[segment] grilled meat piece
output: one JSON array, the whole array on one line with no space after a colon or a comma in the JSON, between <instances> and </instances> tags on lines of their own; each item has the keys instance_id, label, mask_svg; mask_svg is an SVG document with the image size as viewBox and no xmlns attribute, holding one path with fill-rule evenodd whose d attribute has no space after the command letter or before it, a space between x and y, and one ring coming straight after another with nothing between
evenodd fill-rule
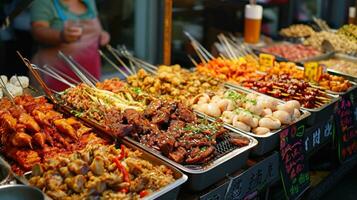
<instances>
[{"instance_id":1,"label":"grilled meat piece","mask_svg":"<svg viewBox=\"0 0 357 200\"><path fill-rule=\"evenodd\" d=\"M196 115L195 115L193 111L186 106L181 103L179 103L178 102L177 107L175 114L178 118L179 119L186 122L192 123L197 121Z\"/></svg>"},{"instance_id":2,"label":"grilled meat piece","mask_svg":"<svg viewBox=\"0 0 357 200\"><path fill-rule=\"evenodd\" d=\"M151 102L150 103L145 110L144 113L145 116L152 116L156 114L156 113L162 105L162 101L158 100L155 100Z\"/></svg>"},{"instance_id":3,"label":"grilled meat piece","mask_svg":"<svg viewBox=\"0 0 357 200\"><path fill-rule=\"evenodd\" d=\"M193 164L203 163L205 160L205 158L209 157L215 152L215 148L213 146L209 146L207 147L200 147L202 148L197 147L191 150L191 151L187 157L186 162L186 163Z\"/></svg>"},{"instance_id":4,"label":"grilled meat piece","mask_svg":"<svg viewBox=\"0 0 357 200\"><path fill-rule=\"evenodd\" d=\"M66 120L67 119L59 119L54 121L54 124L59 131L69 136L73 139L78 140L78 137L75 130Z\"/></svg>"},{"instance_id":5,"label":"grilled meat piece","mask_svg":"<svg viewBox=\"0 0 357 200\"><path fill-rule=\"evenodd\" d=\"M35 120L32 116L26 113L21 113L21 115L19 117L19 123L21 123L25 125L27 130L34 132L39 132L41 129L37 122Z\"/></svg>"},{"instance_id":6,"label":"grilled meat piece","mask_svg":"<svg viewBox=\"0 0 357 200\"><path fill-rule=\"evenodd\" d=\"M39 132L35 134L34 133L33 138L34 142L42 148L45 146L46 139L46 135L43 133Z\"/></svg>"},{"instance_id":7,"label":"grilled meat piece","mask_svg":"<svg viewBox=\"0 0 357 200\"><path fill-rule=\"evenodd\" d=\"M30 147L32 150L32 138L31 136L27 134L22 132L19 132L17 133L13 136L11 140L11 144L16 147Z\"/></svg>"},{"instance_id":8,"label":"grilled meat piece","mask_svg":"<svg viewBox=\"0 0 357 200\"><path fill-rule=\"evenodd\" d=\"M246 138L242 137L232 137L231 139L230 137L230 142L235 145L239 147L241 147L249 145L250 141Z\"/></svg>"},{"instance_id":9,"label":"grilled meat piece","mask_svg":"<svg viewBox=\"0 0 357 200\"><path fill-rule=\"evenodd\" d=\"M170 153L169 153L168 157L174 161L178 163L183 163L185 159L187 152L185 148L181 147L178 148L174 151Z\"/></svg>"},{"instance_id":10,"label":"grilled meat piece","mask_svg":"<svg viewBox=\"0 0 357 200\"><path fill-rule=\"evenodd\" d=\"M5 131L12 131L16 130L17 121L10 113L6 112L4 113L0 116L0 125L4 132Z\"/></svg>"}]
</instances>

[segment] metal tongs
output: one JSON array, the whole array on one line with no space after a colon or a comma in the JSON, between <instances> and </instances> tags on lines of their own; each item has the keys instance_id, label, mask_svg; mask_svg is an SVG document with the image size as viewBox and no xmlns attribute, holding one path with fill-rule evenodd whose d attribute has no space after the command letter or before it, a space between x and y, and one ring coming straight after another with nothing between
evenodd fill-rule
<instances>
[{"instance_id":1,"label":"metal tongs","mask_svg":"<svg viewBox=\"0 0 357 200\"><path fill-rule=\"evenodd\" d=\"M65 55L63 52L59 51L58 54L58 56L66 62L70 68L78 77L82 82L92 87L95 87L95 84L100 81L98 80L92 75L83 67L70 56Z\"/></svg>"},{"instance_id":2,"label":"metal tongs","mask_svg":"<svg viewBox=\"0 0 357 200\"><path fill-rule=\"evenodd\" d=\"M32 74L43 89L46 94L50 99L53 103L57 104L58 103L56 99L53 95L53 93L51 89L47 86L41 77L37 70L37 67L31 63L28 59L23 57L20 52L17 51L18 56L20 57L23 62Z\"/></svg>"}]
</instances>

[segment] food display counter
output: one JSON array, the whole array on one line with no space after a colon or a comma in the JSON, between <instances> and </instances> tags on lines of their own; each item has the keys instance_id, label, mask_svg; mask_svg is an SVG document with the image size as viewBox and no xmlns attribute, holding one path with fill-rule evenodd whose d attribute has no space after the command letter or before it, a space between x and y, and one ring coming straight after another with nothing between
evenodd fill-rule
<instances>
[{"instance_id":1,"label":"food display counter","mask_svg":"<svg viewBox=\"0 0 357 200\"><path fill-rule=\"evenodd\" d=\"M252 199L272 195L268 192L277 185L285 198L296 199L312 193L315 187L311 185L313 164L309 159L326 147L331 150L334 164L340 166L355 159L357 138L356 130L357 116L357 93L354 70L356 57L340 48L334 38L330 42L337 52L325 52L313 42L316 33L305 26L295 26L280 32L286 37L304 37L302 44L292 44L279 41L260 50L267 54L272 54L270 63L261 60L261 54L253 55L249 46L239 56L234 53L241 50L239 46L229 45L228 39L223 49L228 56L213 57L208 51L191 39L200 62L192 59L195 69L188 70L178 65L168 66L154 66L131 55L121 49L116 50L116 54L124 60L120 71L126 79L113 78L96 83L76 62L71 63L71 68L82 82L78 84L70 84L68 89L54 93L44 83L38 73L51 74L66 84L66 77L42 67L25 64L45 91L44 95L28 94L32 88L27 77L1 77L0 123L1 181L0 194L14 186L52 199ZM353 28L345 26L333 34L353 39L354 35L346 34ZM274 55L284 57L286 61L276 60ZM309 71L313 62L318 70ZM323 70L323 65L327 66L327 70ZM301 33L294 33L301 28Z\"/></svg>"}]
</instances>

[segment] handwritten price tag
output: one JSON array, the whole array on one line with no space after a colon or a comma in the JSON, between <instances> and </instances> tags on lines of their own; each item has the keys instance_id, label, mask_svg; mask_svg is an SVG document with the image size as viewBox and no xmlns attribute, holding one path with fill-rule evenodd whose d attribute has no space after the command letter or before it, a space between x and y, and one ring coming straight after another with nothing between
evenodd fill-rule
<instances>
[{"instance_id":1,"label":"handwritten price tag","mask_svg":"<svg viewBox=\"0 0 357 200\"><path fill-rule=\"evenodd\" d=\"M296 199L310 186L309 168L307 160L306 155L305 147L303 137L304 137L305 129L304 125L297 126L293 124L290 128L286 129L280 133L280 158L281 166L280 171L282 180L284 185L284 189L287 199Z\"/></svg>"},{"instance_id":2,"label":"handwritten price tag","mask_svg":"<svg viewBox=\"0 0 357 200\"><path fill-rule=\"evenodd\" d=\"M259 63L261 67L261 69L259 70L265 71L266 69L274 66L275 58L275 56L268 54L263 53L259 54Z\"/></svg>"},{"instance_id":3,"label":"handwritten price tag","mask_svg":"<svg viewBox=\"0 0 357 200\"><path fill-rule=\"evenodd\" d=\"M306 79L310 81L317 82L323 74L324 70L323 66L319 65L317 62L308 62L304 64L304 75L305 79Z\"/></svg>"}]
</instances>

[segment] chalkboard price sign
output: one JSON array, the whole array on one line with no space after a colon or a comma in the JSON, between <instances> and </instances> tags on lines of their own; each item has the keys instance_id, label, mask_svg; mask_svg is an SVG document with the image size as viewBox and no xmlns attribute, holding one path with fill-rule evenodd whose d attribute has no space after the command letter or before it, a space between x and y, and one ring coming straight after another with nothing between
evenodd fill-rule
<instances>
[{"instance_id":1,"label":"chalkboard price sign","mask_svg":"<svg viewBox=\"0 0 357 200\"><path fill-rule=\"evenodd\" d=\"M304 124L297 127L294 125L289 128L283 131L280 135L280 160L281 164L280 173L284 188L287 199L296 199L309 187L310 183L310 179L306 153L304 141Z\"/></svg>"},{"instance_id":2,"label":"chalkboard price sign","mask_svg":"<svg viewBox=\"0 0 357 200\"><path fill-rule=\"evenodd\" d=\"M337 139L338 139L338 156L340 161L343 162L349 159L353 155L357 154L357 127L356 123L357 113L356 104L355 100L354 93L351 93L342 97L339 103L335 114Z\"/></svg>"}]
</instances>

